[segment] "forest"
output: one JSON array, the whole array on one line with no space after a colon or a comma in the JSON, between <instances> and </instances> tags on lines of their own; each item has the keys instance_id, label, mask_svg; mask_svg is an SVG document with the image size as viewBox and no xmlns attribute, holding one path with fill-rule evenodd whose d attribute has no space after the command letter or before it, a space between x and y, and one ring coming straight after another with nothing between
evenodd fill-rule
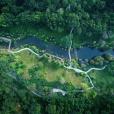
<instances>
[{"instance_id":1,"label":"forest","mask_svg":"<svg viewBox=\"0 0 114 114\"><path fill-rule=\"evenodd\" d=\"M67 47L66 41L72 28L73 30L73 45L74 47L78 47L83 44L87 44L94 45L97 47L109 48L113 46L114 42L111 40L113 40L114 30L114 1L112 0L82 0L84 1L76 0L48 0L46 1L42 0L1 0L0 3L0 20L1 34L16 37L21 37L27 36L33 34L38 36L44 40L55 43L64 47ZM6 32L10 34L5 34Z\"/></svg>"},{"instance_id":2,"label":"forest","mask_svg":"<svg viewBox=\"0 0 114 114\"><path fill-rule=\"evenodd\" d=\"M39 97L31 93L26 86L24 81L20 81L22 80L20 78L18 81L12 78L11 78L13 73L16 77L20 76L11 68L10 64L13 60L15 58L10 55L6 54L0 54L0 81L1 85L0 90L0 113L3 114L113 114L114 108L113 110L114 103L114 99L113 95L114 91L113 87L111 83L109 85L105 86L98 92L97 87L95 91L92 90L92 91L85 93L82 94L82 93L71 94L67 95L64 97L60 95L52 96L48 97L48 96L43 97ZM39 82L40 84L43 82ZM112 88L109 87L111 86Z\"/></svg>"},{"instance_id":3,"label":"forest","mask_svg":"<svg viewBox=\"0 0 114 114\"><path fill-rule=\"evenodd\" d=\"M89 73L90 77L94 84L95 88L88 91L87 89L90 85L89 81L85 79L83 73L79 74L69 70L65 69L63 65L60 61L54 58L49 55L46 55L42 58L38 58L30 52L26 51L22 52L18 54L9 54L7 51L7 47L4 42L3 43L0 38L0 114L114 114L114 57L110 55L106 55L95 57L90 60L86 60L86 63L78 63L78 58L70 60L78 68L86 70L89 65L89 69L92 66L97 67L106 64L106 68L101 71L94 71ZM92 47L104 50L110 49L114 50L114 0L0 0L0 37L5 37L9 38L13 41L31 36L37 37L43 41L54 45L59 46L64 50L67 50L69 47L69 40L71 37L72 43L72 48L80 48L84 46ZM53 87L57 87L70 92L64 96L59 93L54 94L50 92ZM26 46L30 48L36 52L40 52L41 50L34 46L28 45ZM86 92L81 93L72 91L78 88L82 89ZM65 59L65 64L68 64L67 60ZM38 94L35 94L36 90L38 90Z\"/></svg>"}]
</instances>

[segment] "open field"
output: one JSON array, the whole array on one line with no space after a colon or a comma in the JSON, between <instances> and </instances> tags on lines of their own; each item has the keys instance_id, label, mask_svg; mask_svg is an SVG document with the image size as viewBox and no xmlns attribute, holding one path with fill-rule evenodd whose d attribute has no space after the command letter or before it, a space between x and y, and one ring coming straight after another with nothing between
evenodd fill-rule
<instances>
[{"instance_id":1,"label":"open field","mask_svg":"<svg viewBox=\"0 0 114 114\"><path fill-rule=\"evenodd\" d=\"M100 89L107 88L107 89L114 88L114 83L113 85L114 81L114 75L112 75L106 68L105 70L98 72L100 71L96 71L91 73L90 74L94 81L95 87ZM109 66L108 65L108 67L109 67Z\"/></svg>"},{"instance_id":2,"label":"open field","mask_svg":"<svg viewBox=\"0 0 114 114\"><path fill-rule=\"evenodd\" d=\"M30 80L35 77L35 79L39 78L39 77L44 80L50 83L58 82L63 85L66 83L73 85L76 88L81 87L85 89L89 87L88 81L86 80L84 76L82 76L75 74L76 73L70 70L65 69L60 65L56 62L51 59L53 58L47 58L45 57L40 59L31 53L27 51L23 51L23 52L16 54L13 55L14 59L15 60L10 63L12 68L21 76L22 76L22 78L26 80ZM95 86L95 87L99 88L108 87L112 88L113 82L114 84L114 79L113 75L108 72L108 70L104 69L106 70L101 71L97 71L91 72L89 74L92 79ZM2 50L1 51L3 58L3 59L7 59L4 55L7 54L7 51L5 54L5 50L4 50L2 54ZM0 57L2 58L2 56Z\"/></svg>"},{"instance_id":3,"label":"open field","mask_svg":"<svg viewBox=\"0 0 114 114\"><path fill-rule=\"evenodd\" d=\"M71 83L75 88L78 84L78 86L81 86L82 81L84 77L82 77L78 75L77 76L74 72L66 70L66 69L59 67L56 66L56 64L48 61L46 62L45 58L43 59L39 59L35 56L26 51L23 52L22 52L19 54L15 55L16 59L16 61L19 61L17 62L21 61L23 63L25 67L23 69L23 76L25 76L25 78L29 78L29 69L31 69L36 66L37 66L37 67L39 70L39 74L43 76L43 78L47 80L48 82L59 81L61 83Z\"/></svg>"}]
</instances>

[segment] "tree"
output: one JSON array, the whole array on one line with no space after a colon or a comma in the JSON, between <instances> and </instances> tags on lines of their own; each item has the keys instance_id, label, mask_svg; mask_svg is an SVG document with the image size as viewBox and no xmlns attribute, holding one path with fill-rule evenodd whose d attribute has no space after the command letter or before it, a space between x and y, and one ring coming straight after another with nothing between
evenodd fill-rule
<instances>
[{"instance_id":1,"label":"tree","mask_svg":"<svg viewBox=\"0 0 114 114\"><path fill-rule=\"evenodd\" d=\"M5 18L3 13L1 16L0 14L0 27L6 27L7 25L6 19Z\"/></svg>"},{"instance_id":2,"label":"tree","mask_svg":"<svg viewBox=\"0 0 114 114\"><path fill-rule=\"evenodd\" d=\"M108 70L111 74L112 75L114 76L114 63L113 62L111 63L110 64L108 68Z\"/></svg>"},{"instance_id":3,"label":"tree","mask_svg":"<svg viewBox=\"0 0 114 114\"><path fill-rule=\"evenodd\" d=\"M66 23L68 30L71 30L73 28L76 30L79 28L80 24L78 15L77 15L74 13L70 13L65 17L67 18Z\"/></svg>"}]
</instances>

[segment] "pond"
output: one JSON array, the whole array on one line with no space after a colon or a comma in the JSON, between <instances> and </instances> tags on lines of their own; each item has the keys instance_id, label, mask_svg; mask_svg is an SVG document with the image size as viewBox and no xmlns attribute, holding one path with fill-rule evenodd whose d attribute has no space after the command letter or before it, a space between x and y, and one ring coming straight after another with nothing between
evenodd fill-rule
<instances>
[{"instance_id":1,"label":"pond","mask_svg":"<svg viewBox=\"0 0 114 114\"><path fill-rule=\"evenodd\" d=\"M29 45L33 45L41 49L46 51L48 53L58 56L62 58L66 58L67 60L68 56L68 51L60 47L50 43L45 42L39 38L33 37L27 37L25 38L16 40L13 46L16 48L21 46L24 45L28 44ZM105 54L110 54L114 56L114 50L109 49L111 50L102 51L99 49L86 47L82 47L84 48L76 49L71 50L71 52L72 58L87 59L92 59L92 58L97 56L101 56Z\"/></svg>"}]
</instances>

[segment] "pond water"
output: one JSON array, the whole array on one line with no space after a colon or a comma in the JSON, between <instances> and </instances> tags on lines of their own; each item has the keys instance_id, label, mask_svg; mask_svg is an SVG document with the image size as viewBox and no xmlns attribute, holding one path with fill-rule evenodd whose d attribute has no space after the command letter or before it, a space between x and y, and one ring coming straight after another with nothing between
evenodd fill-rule
<instances>
[{"instance_id":1,"label":"pond water","mask_svg":"<svg viewBox=\"0 0 114 114\"><path fill-rule=\"evenodd\" d=\"M42 41L40 38L32 37L27 37L27 38L16 40L13 46L16 48L26 44L33 45L39 48L41 48L41 49L46 51L47 52L60 57L63 58L68 58L68 51L60 47L53 44ZM73 58L79 57L77 58L82 59L90 59L96 56L100 56L106 54L110 54L114 56L114 50L101 51L101 50L94 48L82 47L84 48L79 49L75 49L71 50L72 59Z\"/></svg>"}]
</instances>

